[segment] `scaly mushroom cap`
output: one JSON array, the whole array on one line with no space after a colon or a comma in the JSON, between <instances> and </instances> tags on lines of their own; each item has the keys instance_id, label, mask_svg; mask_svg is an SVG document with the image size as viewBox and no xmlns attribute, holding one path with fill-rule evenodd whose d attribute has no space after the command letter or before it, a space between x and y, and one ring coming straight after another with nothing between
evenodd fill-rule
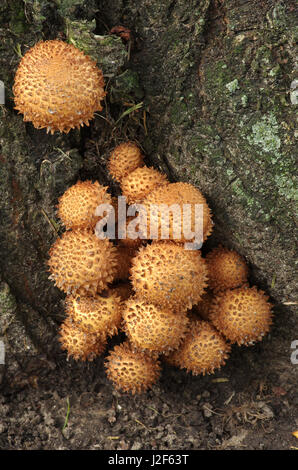
<instances>
[{"instance_id":1,"label":"scaly mushroom cap","mask_svg":"<svg viewBox=\"0 0 298 470\"><path fill-rule=\"evenodd\" d=\"M69 296L66 300L66 312L68 315L74 322L78 328L85 332L94 334L104 339L108 336L113 336L117 333L122 321L121 308L121 299L114 294L111 294L107 296L97 295L93 297L87 296Z\"/></svg>"},{"instance_id":2,"label":"scaly mushroom cap","mask_svg":"<svg viewBox=\"0 0 298 470\"><path fill-rule=\"evenodd\" d=\"M207 284L207 270L205 262L199 250L185 250L183 246L172 242L167 242L159 241L140 248L136 256L132 261L131 278L136 297L143 299L147 302L175 312L182 312L193 307L193 305L199 302Z\"/></svg>"},{"instance_id":3,"label":"scaly mushroom cap","mask_svg":"<svg viewBox=\"0 0 298 470\"><path fill-rule=\"evenodd\" d=\"M169 355L166 361L172 365L187 369L187 372L192 372L193 375L214 373L214 370L219 368L224 365L227 358L228 358L231 347L225 340L222 334L215 329L210 323L202 320L197 320L192 323L187 334L180 347Z\"/></svg>"},{"instance_id":4,"label":"scaly mushroom cap","mask_svg":"<svg viewBox=\"0 0 298 470\"><path fill-rule=\"evenodd\" d=\"M150 193L156 188L162 186L169 183L167 176L155 169L144 166L136 169L121 179L121 187L122 195L126 197L128 204L140 203Z\"/></svg>"},{"instance_id":5,"label":"scaly mushroom cap","mask_svg":"<svg viewBox=\"0 0 298 470\"><path fill-rule=\"evenodd\" d=\"M161 309L152 304L148 304L136 298L131 298L125 304L122 312L123 318L123 328L129 339L130 343L138 349L145 351L153 355L157 355L161 353L167 353L179 346L187 330L189 321L186 312L178 315L169 310Z\"/></svg>"},{"instance_id":6,"label":"scaly mushroom cap","mask_svg":"<svg viewBox=\"0 0 298 470\"><path fill-rule=\"evenodd\" d=\"M112 198L107 192L107 187L100 185L97 181L93 183L90 181L79 181L67 189L58 201L58 215L66 229L87 228L93 228L101 217L95 215L96 208L101 204L112 204Z\"/></svg>"},{"instance_id":7,"label":"scaly mushroom cap","mask_svg":"<svg viewBox=\"0 0 298 470\"><path fill-rule=\"evenodd\" d=\"M156 227L156 233L157 239L164 239L163 230L169 231L169 239L179 242L193 242L195 237L192 234L199 230L199 220L202 224L204 242L212 232L213 224L211 217L211 212L205 198L199 190L189 183L177 182L166 185L155 189L147 196L143 202L147 212L147 217L144 218L144 231L148 238L154 238L150 236L150 224ZM158 210L155 215L151 207L162 205L170 210ZM203 210L202 212L203 220L200 216L201 205ZM173 210L170 209L173 205Z\"/></svg>"},{"instance_id":8,"label":"scaly mushroom cap","mask_svg":"<svg viewBox=\"0 0 298 470\"><path fill-rule=\"evenodd\" d=\"M116 273L117 255L116 249L108 239L99 240L93 232L86 230L67 231L53 244L49 252L50 258L48 263L51 274L50 278L54 280L58 288L68 294L75 293L93 295L107 287L108 283L112 282Z\"/></svg>"},{"instance_id":9,"label":"scaly mushroom cap","mask_svg":"<svg viewBox=\"0 0 298 470\"><path fill-rule=\"evenodd\" d=\"M251 288L243 287L225 291L217 294L214 300L210 317L211 321L215 326L231 343L235 343L247 346L263 339L263 337L269 330L272 323L272 315L271 310L272 306L268 301L268 297L263 291L258 290L255 286Z\"/></svg>"},{"instance_id":10,"label":"scaly mushroom cap","mask_svg":"<svg viewBox=\"0 0 298 470\"><path fill-rule=\"evenodd\" d=\"M159 361L151 357L147 354L143 352L135 350L127 341L115 347L108 356L105 365L108 378L112 381L115 387L120 390L125 392L129 392L133 394L137 393L141 393L151 388L154 383L156 383L159 378L161 369Z\"/></svg>"},{"instance_id":11,"label":"scaly mushroom cap","mask_svg":"<svg viewBox=\"0 0 298 470\"><path fill-rule=\"evenodd\" d=\"M206 255L206 259L208 270L209 287L215 292L218 292L223 290L236 288L241 286L247 282L248 274L248 267L243 257L236 252L228 249L220 245Z\"/></svg>"},{"instance_id":12,"label":"scaly mushroom cap","mask_svg":"<svg viewBox=\"0 0 298 470\"><path fill-rule=\"evenodd\" d=\"M76 326L70 318L66 318L66 319L62 324L59 331L59 341L61 344L61 349L66 350L67 352L67 358L72 357L76 360L88 361L92 361L98 356L102 354L105 350L106 342L100 338L95 334L87 333Z\"/></svg>"},{"instance_id":13,"label":"scaly mushroom cap","mask_svg":"<svg viewBox=\"0 0 298 470\"><path fill-rule=\"evenodd\" d=\"M142 154L139 148L135 143L131 142L124 142L116 147L111 153L110 158L108 164L108 169L110 174L116 181L120 182L122 178L126 176L137 168L144 166L143 158Z\"/></svg>"},{"instance_id":14,"label":"scaly mushroom cap","mask_svg":"<svg viewBox=\"0 0 298 470\"><path fill-rule=\"evenodd\" d=\"M59 40L40 41L24 55L16 72L13 90L16 109L24 115L24 121L31 121L37 129L45 128L53 134L56 131L68 133L71 128L79 128L84 124L89 125L89 121L93 118L94 112L102 110L101 102L105 97L103 73L96 65L96 62L74 46Z\"/></svg>"}]
</instances>

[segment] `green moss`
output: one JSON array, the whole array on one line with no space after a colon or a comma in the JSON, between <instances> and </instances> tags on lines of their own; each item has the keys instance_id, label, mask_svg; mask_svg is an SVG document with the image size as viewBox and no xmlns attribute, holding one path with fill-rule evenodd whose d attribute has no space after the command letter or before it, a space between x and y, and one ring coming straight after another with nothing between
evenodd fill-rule
<instances>
[{"instance_id":1,"label":"green moss","mask_svg":"<svg viewBox=\"0 0 298 470\"><path fill-rule=\"evenodd\" d=\"M144 92L140 86L138 73L129 69L127 69L121 74L116 77L111 87L110 94L110 102L136 101L140 101L144 96Z\"/></svg>"},{"instance_id":2,"label":"green moss","mask_svg":"<svg viewBox=\"0 0 298 470\"><path fill-rule=\"evenodd\" d=\"M172 105L170 113L172 123L178 125L185 121L187 118L187 106L185 102L181 100L178 100Z\"/></svg>"},{"instance_id":3,"label":"green moss","mask_svg":"<svg viewBox=\"0 0 298 470\"><path fill-rule=\"evenodd\" d=\"M67 41L72 44L93 58L101 69L106 77L114 76L123 65L127 59L127 50L120 37L113 35L100 36L96 35L92 32L95 28L96 24L95 20L90 21L84 20L78 21L65 18Z\"/></svg>"},{"instance_id":4,"label":"green moss","mask_svg":"<svg viewBox=\"0 0 298 470\"><path fill-rule=\"evenodd\" d=\"M74 11L76 7L81 5L82 3L82 1L78 0L56 0L57 5L61 15L64 16L71 16L71 15Z\"/></svg>"},{"instance_id":5,"label":"green moss","mask_svg":"<svg viewBox=\"0 0 298 470\"><path fill-rule=\"evenodd\" d=\"M3 315L3 316L11 313L15 311L17 307L16 301L14 296L12 294L9 287L6 283L2 282L1 284L0 282L0 316Z\"/></svg>"},{"instance_id":6,"label":"green moss","mask_svg":"<svg viewBox=\"0 0 298 470\"><path fill-rule=\"evenodd\" d=\"M28 28L24 10L24 5L22 1L17 0L17 1L13 2L12 1L10 6L11 10L11 17L9 22L9 26L11 30L15 35L19 35L24 33Z\"/></svg>"},{"instance_id":7,"label":"green moss","mask_svg":"<svg viewBox=\"0 0 298 470\"><path fill-rule=\"evenodd\" d=\"M225 61L220 60L216 62L215 61L208 64L205 70L205 75L207 82L207 87L213 95L215 88L220 89L224 87L230 80L231 82L231 77L228 70Z\"/></svg>"}]
</instances>

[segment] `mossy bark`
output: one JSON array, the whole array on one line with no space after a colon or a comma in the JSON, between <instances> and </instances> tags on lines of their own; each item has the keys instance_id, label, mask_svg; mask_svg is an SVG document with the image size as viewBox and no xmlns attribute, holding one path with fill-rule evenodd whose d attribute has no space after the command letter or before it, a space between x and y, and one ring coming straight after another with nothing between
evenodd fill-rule
<instances>
[{"instance_id":1,"label":"mossy bark","mask_svg":"<svg viewBox=\"0 0 298 470\"><path fill-rule=\"evenodd\" d=\"M63 317L63 296L48 279L46 264L49 247L61 230L55 211L58 196L79 178L91 178L110 184L104 164L114 143L127 138L137 139L144 148L148 162L166 171L172 179L192 182L205 194L214 214L215 232L210 244L220 241L243 254L252 267L252 279L269 292L276 303L284 304L294 301L294 240L295 169L294 89L290 86L294 79L294 2L271 1L211 0L140 1L122 0L59 1L33 0L12 2L5 0L0 7L0 79L5 83L6 103L0 109L0 189L1 221L0 244L2 292L17 301L11 312L17 312L37 346L48 350L44 332L52 329L54 337L59 322ZM63 135L50 136L24 123L14 110L12 91L13 77L21 55L38 40L57 38L71 41L95 57L103 69L108 86L107 106L101 116L97 116L89 128ZM132 40L128 46L118 37L109 35L109 29L120 24L132 29ZM138 111L123 115L124 111L141 102L143 107Z\"/></svg>"}]
</instances>

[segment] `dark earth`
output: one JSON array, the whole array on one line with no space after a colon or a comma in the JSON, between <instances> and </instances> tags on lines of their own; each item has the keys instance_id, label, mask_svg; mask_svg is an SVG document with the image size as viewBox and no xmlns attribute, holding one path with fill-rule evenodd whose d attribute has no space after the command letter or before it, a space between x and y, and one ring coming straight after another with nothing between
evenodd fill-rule
<instances>
[{"instance_id":1,"label":"dark earth","mask_svg":"<svg viewBox=\"0 0 298 470\"><path fill-rule=\"evenodd\" d=\"M298 440L293 433L298 430L298 342L296 299L295 242L297 231L295 221L296 180L295 113L298 101L295 78L295 2L274 0L139 0L51 0L2 0L0 7L0 78L5 84L5 104L0 107L0 345L5 347L5 364L0 364L0 449L37 450L57 449L138 450L142 449L283 450L298 449ZM46 263L50 246L63 230L55 212L58 196L79 179L91 179L110 186L115 196L119 190L107 173L106 162L112 148L127 138L136 141L144 151L147 164L166 172L171 181L186 181L196 185L205 195L214 215L215 231L203 248L203 254L220 242L244 256L250 267L250 283L266 291L273 305L274 321L270 332L261 342L249 347L234 347L226 365L212 375L194 376L165 365L160 381L147 393L135 397L116 391L105 375L102 356L90 364L67 360L57 341L59 326L64 318L64 296L48 279ZM49 135L24 122L14 109L12 90L14 74L22 55L38 41L55 38L70 41L97 60L105 76L107 95L104 110L96 115L90 126L62 135ZM109 348L124 338L120 336L110 341Z\"/></svg>"}]
</instances>

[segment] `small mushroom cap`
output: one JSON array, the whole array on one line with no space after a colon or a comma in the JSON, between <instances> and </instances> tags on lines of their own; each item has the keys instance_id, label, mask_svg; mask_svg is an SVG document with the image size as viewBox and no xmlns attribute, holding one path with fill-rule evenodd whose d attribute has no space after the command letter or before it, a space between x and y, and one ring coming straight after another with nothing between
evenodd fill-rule
<instances>
[{"instance_id":1,"label":"small mushroom cap","mask_svg":"<svg viewBox=\"0 0 298 470\"><path fill-rule=\"evenodd\" d=\"M153 190L143 201L147 215L144 219L144 225L143 229L147 238L151 239L151 226L155 229L154 239L168 239L183 243L188 242L192 242L202 235L202 241L205 241L212 231L213 225L210 208L201 192L191 184L180 182L164 185ZM155 206L159 209L154 213ZM202 227L202 234L199 232ZM197 237L193 235L197 232ZM165 232L169 231L169 235Z\"/></svg>"},{"instance_id":2,"label":"small mushroom cap","mask_svg":"<svg viewBox=\"0 0 298 470\"><path fill-rule=\"evenodd\" d=\"M123 196L125 196L129 204L139 203L155 189L155 188L169 184L167 177L156 169L145 166L136 169L121 179L121 189Z\"/></svg>"},{"instance_id":3,"label":"small mushroom cap","mask_svg":"<svg viewBox=\"0 0 298 470\"><path fill-rule=\"evenodd\" d=\"M159 378L161 370L159 361L145 353L134 349L127 341L117 346L108 354L105 366L108 378L112 381L115 387L119 390L133 394L145 392L155 384Z\"/></svg>"},{"instance_id":4,"label":"small mushroom cap","mask_svg":"<svg viewBox=\"0 0 298 470\"><path fill-rule=\"evenodd\" d=\"M121 144L114 148L114 149L111 153L108 164L108 170L111 175L116 181L120 182L122 178L126 176L137 168L142 167L144 164L143 157L141 151L137 145L133 142L128 141Z\"/></svg>"},{"instance_id":5,"label":"small mushroom cap","mask_svg":"<svg viewBox=\"0 0 298 470\"><path fill-rule=\"evenodd\" d=\"M231 347L225 340L222 334L215 329L215 327L208 322L202 320L192 321L188 332L179 348L171 353L166 360L168 362L172 365L182 368L186 368L187 372L191 372L193 375L214 373L214 370L219 368L225 364L225 362L229 355Z\"/></svg>"},{"instance_id":6,"label":"small mushroom cap","mask_svg":"<svg viewBox=\"0 0 298 470\"><path fill-rule=\"evenodd\" d=\"M272 323L272 315L271 310L272 306L268 301L269 297L265 293L254 286L250 288L246 287L242 287L218 293L215 297L210 316L210 320L215 326L231 343L235 343L247 346L263 339L263 337L269 330Z\"/></svg>"},{"instance_id":7,"label":"small mushroom cap","mask_svg":"<svg viewBox=\"0 0 298 470\"><path fill-rule=\"evenodd\" d=\"M107 192L107 187L100 185L97 180L93 183L90 181L79 181L67 189L59 199L58 204L58 215L66 229L89 228L93 228L100 219L100 217L95 215L96 208L101 204L108 204L112 205L112 198Z\"/></svg>"},{"instance_id":8,"label":"small mushroom cap","mask_svg":"<svg viewBox=\"0 0 298 470\"><path fill-rule=\"evenodd\" d=\"M228 249L220 245L212 250L206 255L206 259L208 270L209 288L216 292L228 289L239 287L246 283L248 279L248 267L243 257L236 252Z\"/></svg>"},{"instance_id":9,"label":"small mushroom cap","mask_svg":"<svg viewBox=\"0 0 298 470\"><path fill-rule=\"evenodd\" d=\"M193 307L193 305L199 302L207 284L207 270L205 262L199 250L185 250L183 246L173 242L159 241L140 248L136 256L132 259L131 277L133 288L137 297L143 299L147 302L175 312L182 312Z\"/></svg>"},{"instance_id":10,"label":"small mushroom cap","mask_svg":"<svg viewBox=\"0 0 298 470\"><path fill-rule=\"evenodd\" d=\"M124 322L123 327L128 337L131 344L137 348L152 354L166 353L178 347L182 340L188 328L189 321L186 313L176 314L171 311L159 308L151 304L147 304L141 300L133 298L125 302L122 313Z\"/></svg>"},{"instance_id":11,"label":"small mushroom cap","mask_svg":"<svg viewBox=\"0 0 298 470\"><path fill-rule=\"evenodd\" d=\"M71 318L68 317L62 324L59 331L59 340L62 349L67 351L68 358L71 357L76 360L87 361L85 360L92 361L98 356L104 353L106 345L106 341L96 335L97 334L87 333L79 328L74 323Z\"/></svg>"},{"instance_id":12,"label":"small mushroom cap","mask_svg":"<svg viewBox=\"0 0 298 470\"><path fill-rule=\"evenodd\" d=\"M64 232L62 236L55 241L49 252L50 258L48 262L49 269L51 276L58 288L68 294L75 293L82 295L93 295L107 287L109 283L113 281L116 273L117 257L116 249L110 241L106 239L98 239L94 233L86 229Z\"/></svg>"},{"instance_id":13,"label":"small mushroom cap","mask_svg":"<svg viewBox=\"0 0 298 470\"><path fill-rule=\"evenodd\" d=\"M37 129L45 128L53 134L56 131L68 133L71 128L79 128L84 124L89 125L89 121L93 118L94 112L102 110L101 103L105 96L103 75L101 70L96 66L96 62L74 46L59 40L50 40L48 41L41 41L29 50L22 58L16 73L13 89L15 104L15 108L24 115L24 121L31 121Z\"/></svg>"},{"instance_id":14,"label":"small mushroom cap","mask_svg":"<svg viewBox=\"0 0 298 470\"><path fill-rule=\"evenodd\" d=\"M84 332L94 334L104 339L108 336L113 336L117 333L122 321L121 308L121 299L114 294L110 293L107 296L97 295L93 297L87 296L69 296L66 300L66 312L76 325L79 328Z\"/></svg>"}]
</instances>

